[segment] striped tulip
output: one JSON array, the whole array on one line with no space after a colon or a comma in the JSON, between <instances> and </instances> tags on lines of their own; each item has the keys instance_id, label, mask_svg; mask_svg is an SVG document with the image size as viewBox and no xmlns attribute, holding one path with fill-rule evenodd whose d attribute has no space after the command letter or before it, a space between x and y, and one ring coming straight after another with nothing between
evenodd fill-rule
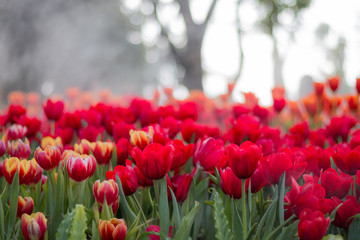
<instances>
[{"instance_id":1,"label":"striped tulip","mask_svg":"<svg viewBox=\"0 0 360 240\"><path fill-rule=\"evenodd\" d=\"M117 210L118 204L119 193L117 184L114 180L110 179L111 180L105 180L101 182L98 180L94 183L93 188L93 193L96 200L100 205L102 205L106 199L107 206L113 206L113 210ZM115 204L115 207L112 205ZM114 213L117 211L113 211Z\"/></svg>"},{"instance_id":2,"label":"striped tulip","mask_svg":"<svg viewBox=\"0 0 360 240\"><path fill-rule=\"evenodd\" d=\"M21 216L21 222L23 235L26 240L43 240L47 227L47 220L43 213L39 212L30 215L26 214L26 213Z\"/></svg>"},{"instance_id":3,"label":"striped tulip","mask_svg":"<svg viewBox=\"0 0 360 240\"><path fill-rule=\"evenodd\" d=\"M122 219L112 218L109 220L104 220L100 219L98 223L98 229L102 240L121 240L125 239L127 230L126 222Z\"/></svg>"},{"instance_id":4,"label":"striped tulip","mask_svg":"<svg viewBox=\"0 0 360 240\"><path fill-rule=\"evenodd\" d=\"M41 180L42 174L42 170L34 158L30 160L21 160L19 163L19 181L20 185L24 184L28 186L33 186Z\"/></svg>"},{"instance_id":5,"label":"striped tulip","mask_svg":"<svg viewBox=\"0 0 360 240\"><path fill-rule=\"evenodd\" d=\"M9 155L12 157L16 157L20 159L28 159L29 155L30 157L31 150L29 144L30 143L26 140L25 139L25 143L20 139L19 139L12 141L8 142L7 150Z\"/></svg>"},{"instance_id":6,"label":"striped tulip","mask_svg":"<svg viewBox=\"0 0 360 240\"><path fill-rule=\"evenodd\" d=\"M34 208L34 202L32 198L30 197L24 197L18 196L18 200L17 215L18 218L22 218L20 217L24 214L31 214Z\"/></svg>"},{"instance_id":7,"label":"striped tulip","mask_svg":"<svg viewBox=\"0 0 360 240\"><path fill-rule=\"evenodd\" d=\"M3 163L3 167L2 172L3 170L3 175L8 183L11 184L12 184L13 179L15 174L18 169L20 161L17 157L13 157L5 159Z\"/></svg>"},{"instance_id":8,"label":"striped tulip","mask_svg":"<svg viewBox=\"0 0 360 240\"><path fill-rule=\"evenodd\" d=\"M46 171L50 171L57 167L60 161L61 156L61 152L60 148L56 146L53 146L47 145L44 150L40 147L37 148L34 154L34 156L39 165Z\"/></svg>"},{"instance_id":9,"label":"striped tulip","mask_svg":"<svg viewBox=\"0 0 360 240\"><path fill-rule=\"evenodd\" d=\"M98 164L100 165L104 165L109 163L111 159L114 146L115 145L111 142L103 142L97 141L94 148L93 153Z\"/></svg>"},{"instance_id":10,"label":"striped tulip","mask_svg":"<svg viewBox=\"0 0 360 240\"><path fill-rule=\"evenodd\" d=\"M94 173L96 169L96 162L94 157L90 155L91 156L85 155L71 155L70 157L66 159L66 166L69 177L73 180L77 182L81 182L88 178L90 178Z\"/></svg>"}]
</instances>

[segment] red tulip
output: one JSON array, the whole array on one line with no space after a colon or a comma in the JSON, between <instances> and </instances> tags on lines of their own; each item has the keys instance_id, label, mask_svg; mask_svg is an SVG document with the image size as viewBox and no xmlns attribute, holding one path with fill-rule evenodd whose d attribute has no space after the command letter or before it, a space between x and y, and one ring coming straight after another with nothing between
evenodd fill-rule
<instances>
[{"instance_id":1,"label":"red tulip","mask_svg":"<svg viewBox=\"0 0 360 240\"><path fill-rule=\"evenodd\" d=\"M352 181L352 177L346 174L342 173L338 174L335 169L330 168L325 171L325 172L321 174L321 183L322 187L326 190L326 197L329 198L335 196L341 199L342 198L346 196L349 191Z\"/></svg>"},{"instance_id":2,"label":"red tulip","mask_svg":"<svg viewBox=\"0 0 360 240\"><path fill-rule=\"evenodd\" d=\"M193 144L184 145L183 141L182 141L178 139L174 139L172 142L172 146L173 145L175 150L174 153L174 157L173 161L171 165L171 170L173 171L178 169L186 163L187 161L191 156L193 152Z\"/></svg>"},{"instance_id":3,"label":"red tulip","mask_svg":"<svg viewBox=\"0 0 360 240\"><path fill-rule=\"evenodd\" d=\"M334 76L329 78L328 79L328 83L330 88L334 93L337 90L340 82L340 77L338 76Z\"/></svg>"},{"instance_id":4,"label":"red tulip","mask_svg":"<svg viewBox=\"0 0 360 240\"><path fill-rule=\"evenodd\" d=\"M93 153L96 160L99 165L104 165L109 164L109 163L111 159L114 147L114 144L111 142L103 142L97 141L94 148Z\"/></svg>"},{"instance_id":5,"label":"red tulip","mask_svg":"<svg viewBox=\"0 0 360 240\"><path fill-rule=\"evenodd\" d=\"M313 84L316 96L321 97L323 95L325 86L324 83L318 82L313 82Z\"/></svg>"},{"instance_id":6,"label":"red tulip","mask_svg":"<svg viewBox=\"0 0 360 240\"><path fill-rule=\"evenodd\" d=\"M280 112L282 111L286 104L286 100L283 98L274 98L273 101L273 107L275 111L279 113Z\"/></svg>"},{"instance_id":7,"label":"red tulip","mask_svg":"<svg viewBox=\"0 0 360 240\"><path fill-rule=\"evenodd\" d=\"M182 120L189 119L189 118L194 120L195 121L197 120L198 116L198 108L195 102L186 102L181 104L180 103L178 114L178 119Z\"/></svg>"},{"instance_id":8,"label":"red tulip","mask_svg":"<svg viewBox=\"0 0 360 240\"><path fill-rule=\"evenodd\" d=\"M2 168L3 175L6 180L9 184L12 184L13 179L15 174L18 169L20 162L20 160L16 157L12 157L10 158L6 158L3 163L3 170Z\"/></svg>"},{"instance_id":9,"label":"red tulip","mask_svg":"<svg viewBox=\"0 0 360 240\"><path fill-rule=\"evenodd\" d=\"M336 212L335 218L333 222L332 223L336 226L340 228L343 228L348 229L351 223L354 219L355 218L350 218L353 216L359 213L360 213L360 205L359 205L357 200L354 196L348 195L343 203L338 209Z\"/></svg>"},{"instance_id":10,"label":"red tulip","mask_svg":"<svg viewBox=\"0 0 360 240\"><path fill-rule=\"evenodd\" d=\"M241 179L238 178L233 172L230 167L226 167L225 170L220 170L221 184L221 188L223 192L231 197L236 199L240 199L242 195L242 186Z\"/></svg>"},{"instance_id":11,"label":"red tulip","mask_svg":"<svg viewBox=\"0 0 360 240\"><path fill-rule=\"evenodd\" d=\"M26 139L25 143L20 139L18 139L14 141L8 142L7 148L8 154L12 157L16 157L20 159L28 159L29 155L30 157L31 150L28 142Z\"/></svg>"},{"instance_id":12,"label":"red tulip","mask_svg":"<svg viewBox=\"0 0 360 240\"><path fill-rule=\"evenodd\" d=\"M117 184L114 180L110 179L111 180L105 180L101 182L100 181L100 180L95 181L94 185L93 186L93 193L96 201L101 205L103 204L105 199L106 199L107 205L111 206L117 202L119 197L118 185ZM114 213L116 212L115 210Z\"/></svg>"},{"instance_id":13,"label":"red tulip","mask_svg":"<svg viewBox=\"0 0 360 240\"><path fill-rule=\"evenodd\" d=\"M17 105L10 105L8 109L8 113L7 122L14 123L18 122L18 121L22 116L26 114L26 109L24 107Z\"/></svg>"},{"instance_id":14,"label":"red tulip","mask_svg":"<svg viewBox=\"0 0 360 240\"><path fill-rule=\"evenodd\" d=\"M124 240L126 236L127 228L125 221L122 219L112 218L109 220L104 220L100 219L98 223L98 228L100 235L101 240Z\"/></svg>"},{"instance_id":15,"label":"red tulip","mask_svg":"<svg viewBox=\"0 0 360 240\"><path fill-rule=\"evenodd\" d=\"M321 240L325 235L330 221L329 217L325 218L324 214L322 212L318 211L313 211L310 209L306 209L302 211L300 216L300 220L298 224L298 232L300 239L301 240Z\"/></svg>"},{"instance_id":16,"label":"red tulip","mask_svg":"<svg viewBox=\"0 0 360 240\"><path fill-rule=\"evenodd\" d=\"M117 141L116 146L117 160L117 164L124 165L125 165L126 159L128 159L131 154L131 152L133 148L128 139L124 138L122 138Z\"/></svg>"},{"instance_id":17,"label":"red tulip","mask_svg":"<svg viewBox=\"0 0 360 240\"><path fill-rule=\"evenodd\" d=\"M115 141L117 141L122 138L126 138L126 139L130 140L130 133L129 135L130 130L135 129L135 127L133 124L129 124L125 122L121 121L120 121L116 123L115 123L113 127L113 137Z\"/></svg>"},{"instance_id":18,"label":"red tulip","mask_svg":"<svg viewBox=\"0 0 360 240\"><path fill-rule=\"evenodd\" d=\"M253 174L256 169L258 162L261 157L261 148L251 142L247 141L240 145L240 147L234 144L231 144L227 146L228 155L230 166L232 170L237 177L241 179L247 179Z\"/></svg>"},{"instance_id":19,"label":"red tulip","mask_svg":"<svg viewBox=\"0 0 360 240\"><path fill-rule=\"evenodd\" d=\"M144 187L151 186L153 185L153 181L150 179L144 176L144 175L141 171L136 165L134 168L134 172L135 171L138 181L138 185Z\"/></svg>"},{"instance_id":20,"label":"red tulip","mask_svg":"<svg viewBox=\"0 0 360 240\"><path fill-rule=\"evenodd\" d=\"M30 139L31 138L35 137L36 133L40 130L41 126L41 121L37 118L33 117L33 118L28 117L24 115L19 119L18 123L26 127L28 131L27 130L27 135Z\"/></svg>"},{"instance_id":21,"label":"red tulip","mask_svg":"<svg viewBox=\"0 0 360 240\"><path fill-rule=\"evenodd\" d=\"M79 134L79 138L81 139L85 139L89 141L94 142L98 139L99 135L103 133L104 132L104 128L102 127L97 127L90 125L82 129L80 129Z\"/></svg>"},{"instance_id":22,"label":"red tulip","mask_svg":"<svg viewBox=\"0 0 360 240\"><path fill-rule=\"evenodd\" d=\"M24 198L20 196L18 196L18 200L17 215L18 218L21 218L22 214L31 214L34 208L34 202L32 198L30 197L26 197Z\"/></svg>"},{"instance_id":23,"label":"red tulip","mask_svg":"<svg viewBox=\"0 0 360 240\"><path fill-rule=\"evenodd\" d=\"M19 183L20 185L24 184L28 186L34 186L41 180L42 174L42 169L38 164L35 159L27 160L24 159L19 162Z\"/></svg>"},{"instance_id":24,"label":"red tulip","mask_svg":"<svg viewBox=\"0 0 360 240\"><path fill-rule=\"evenodd\" d=\"M116 175L118 175L121 181L123 191L126 197L135 193L138 187L138 180L135 172L133 168L132 169L132 164L130 160L126 160L126 166L119 165L115 167L114 171L107 171L106 174L107 179L112 179L116 182Z\"/></svg>"},{"instance_id":25,"label":"red tulip","mask_svg":"<svg viewBox=\"0 0 360 240\"><path fill-rule=\"evenodd\" d=\"M160 227L156 225L150 225L150 226L146 228L146 232L153 232L151 231L158 233L160 232ZM150 240L160 240L160 236L154 234L150 234L149 237ZM171 225L169 228L169 232L168 237L171 238L172 236L172 231L173 227Z\"/></svg>"},{"instance_id":26,"label":"red tulip","mask_svg":"<svg viewBox=\"0 0 360 240\"><path fill-rule=\"evenodd\" d=\"M26 240L35 240L33 239L39 240L43 240L47 227L47 220L43 213L39 212L30 215L26 214L26 213L21 216L21 222L23 235Z\"/></svg>"},{"instance_id":27,"label":"red tulip","mask_svg":"<svg viewBox=\"0 0 360 240\"><path fill-rule=\"evenodd\" d=\"M265 176L268 182L272 183L270 184L275 184L279 183L282 174L293 166L292 162L290 158L287 153L282 152L278 152L280 153L275 153L263 159L263 163Z\"/></svg>"},{"instance_id":28,"label":"red tulip","mask_svg":"<svg viewBox=\"0 0 360 240\"><path fill-rule=\"evenodd\" d=\"M182 139L188 143L197 142L201 136L202 136L204 127L201 125L194 122L194 120L190 119L186 119L186 120L182 122L181 131L181 133Z\"/></svg>"},{"instance_id":29,"label":"red tulip","mask_svg":"<svg viewBox=\"0 0 360 240\"><path fill-rule=\"evenodd\" d=\"M355 175L358 169L359 171L360 169L360 146L356 147L355 149L351 150L348 144L339 144L334 147L332 156L335 163L340 170L346 173L351 175Z\"/></svg>"},{"instance_id":30,"label":"red tulip","mask_svg":"<svg viewBox=\"0 0 360 240\"><path fill-rule=\"evenodd\" d=\"M6 145L1 139L0 141L0 157L2 157L6 152Z\"/></svg>"},{"instance_id":31,"label":"red tulip","mask_svg":"<svg viewBox=\"0 0 360 240\"><path fill-rule=\"evenodd\" d=\"M360 94L360 78L357 78L356 81L356 89L358 94Z\"/></svg>"},{"instance_id":32,"label":"red tulip","mask_svg":"<svg viewBox=\"0 0 360 240\"><path fill-rule=\"evenodd\" d=\"M208 172L214 171L215 167L220 167L219 165L224 155L224 149L223 144L220 140L216 140L213 138L208 138L204 140L201 139L197 142L193 160L195 165L198 167L203 169Z\"/></svg>"},{"instance_id":33,"label":"red tulip","mask_svg":"<svg viewBox=\"0 0 360 240\"><path fill-rule=\"evenodd\" d=\"M25 137L28 131L27 127L19 124L15 124L11 126L10 126L7 131L7 138L8 140L12 140L21 139Z\"/></svg>"},{"instance_id":34,"label":"red tulip","mask_svg":"<svg viewBox=\"0 0 360 240\"><path fill-rule=\"evenodd\" d=\"M48 99L46 103L43 106L46 117L50 120L52 120L56 121L60 119L63 114L64 108L64 102L60 100L61 101L56 101L49 99Z\"/></svg>"},{"instance_id":35,"label":"red tulip","mask_svg":"<svg viewBox=\"0 0 360 240\"><path fill-rule=\"evenodd\" d=\"M171 179L171 181L173 188L174 193L178 202L184 202L187 197L191 182L192 182L193 178L194 170L192 174L190 174L174 175Z\"/></svg>"},{"instance_id":36,"label":"red tulip","mask_svg":"<svg viewBox=\"0 0 360 240\"><path fill-rule=\"evenodd\" d=\"M177 135L180 130L180 125L179 121L172 116L168 116L161 120L160 119L160 123L161 127L167 131L170 138L173 139L174 139L176 135Z\"/></svg>"},{"instance_id":37,"label":"red tulip","mask_svg":"<svg viewBox=\"0 0 360 240\"><path fill-rule=\"evenodd\" d=\"M137 167L138 167L144 176L152 180L158 180L164 177L169 171L173 160L174 152L174 147L171 145L164 146L158 143L154 143L149 145L142 151L136 147L132 150L132 157L135 159Z\"/></svg>"},{"instance_id":38,"label":"red tulip","mask_svg":"<svg viewBox=\"0 0 360 240\"><path fill-rule=\"evenodd\" d=\"M94 157L90 155L91 156L85 155L70 155L66 160L65 158L66 163L66 167L69 177L73 180L77 182L81 182L89 178L95 173L96 167L96 162Z\"/></svg>"},{"instance_id":39,"label":"red tulip","mask_svg":"<svg viewBox=\"0 0 360 240\"><path fill-rule=\"evenodd\" d=\"M51 146L47 145L44 150L40 147L37 148L34 154L34 156L37 162L44 170L49 171L50 171L56 168L59 164L61 156L61 151L59 147L55 146Z\"/></svg>"}]
</instances>

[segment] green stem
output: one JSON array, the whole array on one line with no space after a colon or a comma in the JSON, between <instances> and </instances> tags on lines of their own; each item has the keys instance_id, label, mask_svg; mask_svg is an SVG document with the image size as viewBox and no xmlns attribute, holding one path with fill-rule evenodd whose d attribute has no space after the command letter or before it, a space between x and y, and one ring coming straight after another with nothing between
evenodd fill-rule
<instances>
[{"instance_id":1,"label":"green stem","mask_svg":"<svg viewBox=\"0 0 360 240\"><path fill-rule=\"evenodd\" d=\"M244 179L241 180L242 184L242 209L243 225L243 239L246 239L247 233L247 222L246 205L246 190L245 192L246 180Z\"/></svg>"},{"instance_id":2,"label":"green stem","mask_svg":"<svg viewBox=\"0 0 360 240\"><path fill-rule=\"evenodd\" d=\"M353 175L353 183L354 181L353 186L353 197L354 195L356 199L356 175Z\"/></svg>"},{"instance_id":3,"label":"green stem","mask_svg":"<svg viewBox=\"0 0 360 240\"><path fill-rule=\"evenodd\" d=\"M268 240L273 239L273 236L286 225L294 219L297 216L293 215L285 221L276 228L269 234L265 240Z\"/></svg>"},{"instance_id":4,"label":"green stem","mask_svg":"<svg viewBox=\"0 0 360 240\"><path fill-rule=\"evenodd\" d=\"M53 120L50 121L51 129L51 135L54 136L55 136L55 121Z\"/></svg>"},{"instance_id":5,"label":"green stem","mask_svg":"<svg viewBox=\"0 0 360 240\"><path fill-rule=\"evenodd\" d=\"M136 196L132 195L131 197L134 201L137 207L140 212L144 222L147 228L149 225L146 218L146 217L140 204Z\"/></svg>"}]
</instances>

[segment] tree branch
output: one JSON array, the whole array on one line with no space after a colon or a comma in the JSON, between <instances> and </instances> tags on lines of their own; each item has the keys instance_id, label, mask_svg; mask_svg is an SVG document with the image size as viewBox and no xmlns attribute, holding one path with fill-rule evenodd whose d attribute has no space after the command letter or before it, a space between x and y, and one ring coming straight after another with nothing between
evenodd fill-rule
<instances>
[{"instance_id":1,"label":"tree branch","mask_svg":"<svg viewBox=\"0 0 360 240\"><path fill-rule=\"evenodd\" d=\"M201 24L206 28L207 25L213 14L215 7L217 3L217 0L213 0L208 12L208 13L203 23Z\"/></svg>"},{"instance_id":2,"label":"tree branch","mask_svg":"<svg viewBox=\"0 0 360 240\"><path fill-rule=\"evenodd\" d=\"M180 7L180 12L182 15L185 22L185 24L187 27L194 24L191 13L189 3L190 5L189 0L176 0Z\"/></svg>"}]
</instances>

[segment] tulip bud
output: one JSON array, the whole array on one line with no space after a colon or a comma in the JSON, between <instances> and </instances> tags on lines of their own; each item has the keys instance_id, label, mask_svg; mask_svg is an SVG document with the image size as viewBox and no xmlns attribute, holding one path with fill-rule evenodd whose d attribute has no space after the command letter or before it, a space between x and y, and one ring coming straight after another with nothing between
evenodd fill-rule
<instances>
[{"instance_id":1,"label":"tulip bud","mask_svg":"<svg viewBox=\"0 0 360 240\"><path fill-rule=\"evenodd\" d=\"M338 88L340 81L340 77L338 76L334 76L329 78L328 79L328 83L330 87L333 92L337 92L336 91Z\"/></svg>"},{"instance_id":2,"label":"tulip bud","mask_svg":"<svg viewBox=\"0 0 360 240\"><path fill-rule=\"evenodd\" d=\"M117 160L117 164L121 165L125 165L126 160L130 155L133 148L128 139L124 138L122 138L117 141L116 146Z\"/></svg>"},{"instance_id":3,"label":"tulip bud","mask_svg":"<svg viewBox=\"0 0 360 240\"><path fill-rule=\"evenodd\" d=\"M132 130L132 128L129 132L130 136L130 141L133 146L136 147L140 148L142 150L153 141L154 130L152 126L150 126L147 134L145 131L137 130Z\"/></svg>"},{"instance_id":4,"label":"tulip bud","mask_svg":"<svg viewBox=\"0 0 360 240\"><path fill-rule=\"evenodd\" d=\"M34 202L32 198L30 197L26 197L24 198L20 196L18 196L18 200L17 215L18 218L21 218L22 214L31 214L34 208Z\"/></svg>"},{"instance_id":5,"label":"tulip bud","mask_svg":"<svg viewBox=\"0 0 360 240\"><path fill-rule=\"evenodd\" d=\"M16 157L20 159L26 159L30 156L31 150L28 142L26 139L25 144L21 139L17 139L17 140L9 142L8 141L8 145L7 149L8 153L11 157Z\"/></svg>"},{"instance_id":6,"label":"tulip bud","mask_svg":"<svg viewBox=\"0 0 360 240\"><path fill-rule=\"evenodd\" d=\"M121 240L125 239L127 230L126 222L122 219L111 218L113 219L108 220L104 220L100 219L98 223L98 229L102 240Z\"/></svg>"},{"instance_id":7,"label":"tulip bud","mask_svg":"<svg viewBox=\"0 0 360 240\"><path fill-rule=\"evenodd\" d=\"M66 159L66 168L70 178L75 181L77 182L81 182L88 178L90 178L94 173L96 169L96 162L94 157L90 155L91 156L85 155L73 155Z\"/></svg>"},{"instance_id":8,"label":"tulip bud","mask_svg":"<svg viewBox=\"0 0 360 240\"><path fill-rule=\"evenodd\" d=\"M13 179L16 172L18 168L20 161L17 157L12 157L4 160L3 165L3 175L8 183L11 184L12 184Z\"/></svg>"},{"instance_id":9,"label":"tulip bud","mask_svg":"<svg viewBox=\"0 0 360 240\"><path fill-rule=\"evenodd\" d=\"M46 149L43 149L39 147L36 150L34 154L34 156L39 165L45 170L48 171L50 171L57 167L60 161L61 155L61 151L59 147L55 146L50 146L48 145L44 148Z\"/></svg>"},{"instance_id":10,"label":"tulip bud","mask_svg":"<svg viewBox=\"0 0 360 240\"><path fill-rule=\"evenodd\" d=\"M118 200L119 195L118 186L116 182L114 180L110 179L111 180L105 180L101 182L98 179L94 184L93 189L93 193L95 198L97 202L101 205L103 204L105 199L108 206L112 206L112 204L116 204Z\"/></svg>"},{"instance_id":11,"label":"tulip bud","mask_svg":"<svg viewBox=\"0 0 360 240\"><path fill-rule=\"evenodd\" d=\"M323 95L325 86L324 83L318 82L313 82L313 86L314 86L315 93L317 97L321 97Z\"/></svg>"},{"instance_id":12,"label":"tulip bud","mask_svg":"<svg viewBox=\"0 0 360 240\"><path fill-rule=\"evenodd\" d=\"M64 108L64 102L62 101L56 101L49 99L48 99L46 103L43 106L45 114L49 120L53 120L56 121L60 119L63 114Z\"/></svg>"},{"instance_id":13,"label":"tulip bud","mask_svg":"<svg viewBox=\"0 0 360 240\"><path fill-rule=\"evenodd\" d=\"M146 228L146 232L153 232L151 231L158 233L160 232L160 227L156 225L150 225L150 226ZM150 234L149 237L150 240L160 240L160 236L154 234ZM170 226L169 228L169 232L168 237L171 238L172 236L172 232L173 226Z\"/></svg>"},{"instance_id":14,"label":"tulip bud","mask_svg":"<svg viewBox=\"0 0 360 240\"><path fill-rule=\"evenodd\" d=\"M23 235L25 239L26 240L35 240L33 239L39 240L43 240L47 227L47 220L43 213L39 212L30 215L26 214L26 213L21 216L21 222Z\"/></svg>"},{"instance_id":15,"label":"tulip bud","mask_svg":"<svg viewBox=\"0 0 360 240\"><path fill-rule=\"evenodd\" d=\"M109 163L111 159L114 146L115 145L111 142L103 142L97 141L95 145L95 147L93 153L98 164L100 165L104 165Z\"/></svg>"},{"instance_id":16,"label":"tulip bud","mask_svg":"<svg viewBox=\"0 0 360 240\"><path fill-rule=\"evenodd\" d=\"M324 214L322 212L318 211L313 211L309 209L304 209L306 210L303 210L300 216L300 220L298 224L298 231L300 239L300 240L317 239L322 239L325 235L330 221L329 217L325 218Z\"/></svg>"},{"instance_id":17,"label":"tulip bud","mask_svg":"<svg viewBox=\"0 0 360 240\"><path fill-rule=\"evenodd\" d=\"M26 126L24 126L17 124L15 124L11 126L10 127L7 131L7 138L8 140L12 140L21 139L25 137L28 131Z\"/></svg>"}]
</instances>

